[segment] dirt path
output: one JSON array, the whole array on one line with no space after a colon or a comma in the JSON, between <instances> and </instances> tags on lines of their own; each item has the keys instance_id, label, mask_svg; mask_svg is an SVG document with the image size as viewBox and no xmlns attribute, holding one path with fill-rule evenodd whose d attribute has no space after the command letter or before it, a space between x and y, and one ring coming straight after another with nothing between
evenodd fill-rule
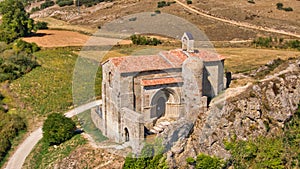
<instances>
[{"instance_id":1,"label":"dirt path","mask_svg":"<svg viewBox=\"0 0 300 169\"><path fill-rule=\"evenodd\" d=\"M7 169L21 169L26 158L41 138L42 140L42 127L39 127L37 130L33 131L17 149L13 155L9 160L7 166L4 168ZM101 100L97 100L80 106L76 108L71 110L66 113L65 114L66 117L71 117L76 115L98 105L102 104L102 102Z\"/></svg>"},{"instance_id":2,"label":"dirt path","mask_svg":"<svg viewBox=\"0 0 300 169\"><path fill-rule=\"evenodd\" d=\"M243 22L239 22L232 20L216 17L205 13L196 9L192 6L185 4L178 0L175 0L177 4L178 4L191 11L205 17L216 20L227 23L232 24L234 25L243 27L257 30L274 33L278 33L279 34L291 36L295 37L300 38L300 35L291 32L287 32L282 30L278 30L271 28L259 26Z\"/></svg>"}]
</instances>

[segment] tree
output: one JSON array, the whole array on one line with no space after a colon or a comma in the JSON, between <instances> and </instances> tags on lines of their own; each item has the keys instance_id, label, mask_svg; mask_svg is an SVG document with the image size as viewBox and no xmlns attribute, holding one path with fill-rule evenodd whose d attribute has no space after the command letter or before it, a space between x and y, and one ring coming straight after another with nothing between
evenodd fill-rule
<instances>
[{"instance_id":1,"label":"tree","mask_svg":"<svg viewBox=\"0 0 300 169\"><path fill-rule=\"evenodd\" d=\"M30 18L28 13L26 12L23 4L21 0L5 0L0 3L0 12L2 15L2 23L0 26L0 40L4 41L8 43L9 43L20 37L29 36L34 29L34 23L33 19Z\"/></svg>"},{"instance_id":2,"label":"tree","mask_svg":"<svg viewBox=\"0 0 300 169\"><path fill-rule=\"evenodd\" d=\"M283 8L283 4L282 3L278 3L276 4L277 8L277 9L281 10Z\"/></svg>"},{"instance_id":3,"label":"tree","mask_svg":"<svg viewBox=\"0 0 300 169\"><path fill-rule=\"evenodd\" d=\"M45 141L51 145L58 144L59 144L73 137L75 133L76 126L75 122L61 114L57 113L53 113L53 114L48 115L47 119L46 119L42 129L43 131L43 137L44 141Z\"/></svg>"}]
</instances>

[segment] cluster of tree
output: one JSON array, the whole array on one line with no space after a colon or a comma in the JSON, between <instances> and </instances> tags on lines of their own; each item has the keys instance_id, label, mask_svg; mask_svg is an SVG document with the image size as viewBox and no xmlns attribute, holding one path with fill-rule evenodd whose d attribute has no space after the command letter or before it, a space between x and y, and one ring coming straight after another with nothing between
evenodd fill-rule
<instances>
[{"instance_id":1,"label":"cluster of tree","mask_svg":"<svg viewBox=\"0 0 300 169\"><path fill-rule=\"evenodd\" d=\"M136 158L131 155L133 154L130 154L126 157L125 162L123 166L124 169L135 169L139 168L148 169L167 169L168 167L166 160L167 159L163 156L163 152L164 148L160 140L156 140L154 144L147 143L146 142L141 152L141 156Z\"/></svg>"},{"instance_id":2,"label":"cluster of tree","mask_svg":"<svg viewBox=\"0 0 300 169\"><path fill-rule=\"evenodd\" d=\"M48 115L46 120L45 121L42 129L43 131L43 141L44 141L50 145L58 145L68 140L74 136L75 135L76 125L74 121L71 120L73 119L68 118L63 115L59 113L53 113L49 115Z\"/></svg>"},{"instance_id":3,"label":"cluster of tree","mask_svg":"<svg viewBox=\"0 0 300 169\"><path fill-rule=\"evenodd\" d=\"M293 8L289 7L282 7L285 6L281 3L277 3L276 6L278 10L283 10L288 12L293 11Z\"/></svg>"},{"instance_id":4,"label":"cluster of tree","mask_svg":"<svg viewBox=\"0 0 300 169\"><path fill-rule=\"evenodd\" d=\"M171 4L176 3L176 1L168 2L164 1L160 1L158 2L157 3L157 8L161 8L166 6L170 6Z\"/></svg>"},{"instance_id":5,"label":"cluster of tree","mask_svg":"<svg viewBox=\"0 0 300 169\"><path fill-rule=\"evenodd\" d=\"M7 154L11 147L13 139L19 134L19 132L26 129L26 127L25 123L22 118L15 114L10 114L6 113L7 110L3 108L4 105L2 101L3 101L4 97L0 94L0 120L1 118L0 127L0 165L1 163Z\"/></svg>"},{"instance_id":6,"label":"cluster of tree","mask_svg":"<svg viewBox=\"0 0 300 169\"><path fill-rule=\"evenodd\" d=\"M160 44L162 44L162 43L159 39L155 38L152 38L139 35L133 35L130 37L133 44L138 45L151 45L156 46Z\"/></svg>"},{"instance_id":7,"label":"cluster of tree","mask_svg":"<svg viewBox=\"0 0 300 169\"><path fill-rule=\"evenodd\" d=\"M61 7L65 6L69 6L74 4L74 0L57 0L56 3L57 4Z\"/></svg>"},{"instance_id":8,"label":"cluster of tree","mask_svg":"<svg viewBox=\"0 0 300 169\"><path fill-rule=\"evenodd\" d=\"M296 168L300 168L300 151L299 147L300 143L300 103L297 112L293 116L291 120L285 124L283 131L279 133L275 136L269 137L260 137L252 140L244 141L238 141L233 138L233 140L229 142L225 142L225 146L230 152L232 156L229 162L236 168Z\"/></svg>"},{"instance_id":9,"label":"cluster of tree","mask_svg":"<svg viewBox=\"0 0 300 169\"><path fill-rule=\"evenodd\" d=\"M0 26L0 40L3 41L7 42L11 42L20 37L29 36L34 29L34 23L33 19L30 18L28 13L25 11L23 3L19 0L5 0L0 3L0 12L2 15L2 23Z\"/></svg>"},{"instance_id":10,"label":"cluster of tree","mask_svg":"<svg viewBox=\"0 0 300 169\"><path fill-rule=\"evenodd\" d=\"M262 47L273 48L273 47L275 48L288 49L286 48L296 49L300 50L300 41L298 40L286 40L286 42L283 38L279 38L279 40L276 36L275 38L269 37L260 37L253 40L253 44L256 46Z\"/></svg>"},{"instance_id":11,"label":"cluster of tree","mask_svg":"<svg viewBox=\"0 0 300 169\"><path fill-rule=\"evenodd\" d=\"M96 5L101 2L109 1L108 2L112 1L113 0L81 0L77 2L76 5L76 6L80 5L79 6L85 5L83 6L90 7Z\"/></svg>"}]
</instances>

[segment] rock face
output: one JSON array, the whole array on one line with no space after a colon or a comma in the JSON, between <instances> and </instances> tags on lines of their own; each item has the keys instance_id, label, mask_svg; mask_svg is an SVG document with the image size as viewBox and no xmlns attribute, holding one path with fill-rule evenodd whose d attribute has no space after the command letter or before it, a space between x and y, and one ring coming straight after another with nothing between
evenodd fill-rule
<instances>
[{"instance_id":1,"label":"rock face","mask_svg":"<svg viewBox=\"0 0 300 169\"><path fill-rule=\"evenodd\" d=\"M240 140L245 140L257 137L261 135L267 136L276 133L284 127L284 123L289 120L298 107L298 104L300 100L300 60L296 61L290 61L286 69L276 74L254 84L249 84L246 86L239 89L229 89L223 94L212 100L209 110L204 114L200 114L195 124L194 129L189 137L178 141L173 148L175 150L167 152L168 161L172 166L184 166L186 158L190 156L194 157L201 152L204 153L217 156L225 159L230 157L230 154L225 149L223 144L224 140L228 140L233 136Z\"/></svg>"}]
</instances>

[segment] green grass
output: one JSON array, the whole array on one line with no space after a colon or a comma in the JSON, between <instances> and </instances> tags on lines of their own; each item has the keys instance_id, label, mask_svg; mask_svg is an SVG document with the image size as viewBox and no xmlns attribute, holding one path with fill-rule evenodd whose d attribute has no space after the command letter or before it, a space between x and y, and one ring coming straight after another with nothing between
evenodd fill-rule
<instances>
[{"instance_id":1,"label":"green grass","mask_svg":"<svg viewBox=\"0 0 300 169\"><path fill-rule=\"evenodd\" d=\"M34 149L30 154L26 160L24 165L23 168L28 169L39 169L54 168L54 164L59 161L66 157L68 157L72 151L85 144L86 144L86 141L80 134L76 135L71 139L61 144L56 148L53 146L49 146L42 140L38 142Z\"/></svg>"},{"instance_id":2,"label":"green grass","mask_svg":"<svg viewBox=\"0 0 300 169\"><path fill-rule=\"evenodd\" d=\"M63 112L67 110L72 104L72 75L73 69L77 56L69 51L61 49L57 49L53 50L45 50L38 52L34 54L37 58L41 66L35 69L21 78L18 79L12 82L10 86L13 92L17 94L21 102L25 104L25 109L19 107L19 111L26 113L25 117L29 114L34 115L46 115L53 112Z\"/></svg>"},{"instance_id":3,"label":"green grass","mask_svg":"<svg viewBox=\"0 0 300 169\"><path fill-rule=\"evenodd\" d=\"M91 118L91 113L89 109L88 111L86 111L77 115L78 119L83 122L82 127L87 134L91 135L93 139L97 142L101 142L108 139L102 134L102 133L94 124Z\"/></svg>"}]
</instances>

